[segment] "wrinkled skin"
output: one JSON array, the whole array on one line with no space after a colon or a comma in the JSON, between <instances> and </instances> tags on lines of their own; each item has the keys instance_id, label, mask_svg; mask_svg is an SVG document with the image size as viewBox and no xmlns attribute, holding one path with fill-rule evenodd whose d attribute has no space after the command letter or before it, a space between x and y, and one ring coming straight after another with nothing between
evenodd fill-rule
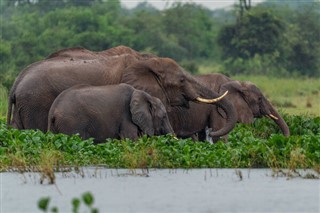
<instances>
[{"instance_id":1,"label":"wrinkled skin","mask_svg":"<svg viewBox=\"0 0 320 213\"><path fill-rule=\"evenodd\" d=\"M119 84L117 85L97 86L77 85L64 91L56 98L51 107L49 113L48 126L48 130L57 133L62 133L70 135L78 133L83 139L87 139L93 137L96 143L102 143L106 138L121 139L128 138L134 140L145 133L149 136L157 135L174 134L167 115L165 107L159 99L151 96L147 93L143 91L135 89L131 86L126 84Z\"/></svg>"},{"instance_id":2,"label":"wrinkled skin","mask_svg":"<svg viewBox=\"0 0 320 213\"><path fill-rule=\"evenodd\" d=\"M96 52L91 51L84 48L79 47L64 49L58 51L49 55L46 59L54 58L56 57L60 57L78 59L95 59L99 57L105 58L111 56L119 56L124 54L128 54L133 56L138 59L145 59L155 57L157 56L150 54L142 54L128 47L124 46L121 46L123 45L111 48L104 51Z\"/></svg>"},{"instance_id":3,"label":"wrinkled skin","mask_svg":"<svg viewBox=\"0 0 320 213\"><path fill-rule=\"evenodd\" d=\"M162 58L151 55L143 55L127 47L122 46L99 52L93 52L85 49L77 48L62 50L47 57L47 59L37 62L29 66L19 74L10 92L8 108L7 123L19 129L39 129L43 131L47 131L48 113L51 105L56 97L63 91L77 84L86 84L97 86L124 83L129 84L136 88L147 92L151 95L160 99L164 104L168 112L172 106L179 106L188 107L189 101L195 101L199 97L210 99L219 97L219 94L204 86L190 74L182 69L175 61L169 58ZM236 113L231 103L224 99L214 103L224 110L227 116L227 123L223 128L213 133L216 136L224 135L231 131L236 122ZM13 111L12 122L11 119L12 107Z\"/></svg>"},{"instance_id":4,"label":"wrinkled skin","mask_svg":"<svg viewBox=\"0 0 320 213\"><path fill-rule=\"evenodd\" d=\"M266 116L273 120L279 127L285 136L289 136L290 134L288 126L280 115L259 89L252 82L247 82L235 81L222 74L209 74L205 75L198 75L195 77L205 85L213 90L218 92L221 94L228 90L227 98L237 110L237 122L242 123L253 123L254 118L259 118ZM183 138L187 137L191 137L195 140L205 141L206 137L205 129L208 127L215 131L225 124L226 120L224 112L217 107L212 105L206 105L194 103L190 103L190 108L186 109L179 107L175 107L169 114L169 118L176 135ZM216 141L220 138L212 136L213 141ZM271 114L276 117L270 117ZM196 137L197 132L199 137Z\"/></svg>"}]
</instances>

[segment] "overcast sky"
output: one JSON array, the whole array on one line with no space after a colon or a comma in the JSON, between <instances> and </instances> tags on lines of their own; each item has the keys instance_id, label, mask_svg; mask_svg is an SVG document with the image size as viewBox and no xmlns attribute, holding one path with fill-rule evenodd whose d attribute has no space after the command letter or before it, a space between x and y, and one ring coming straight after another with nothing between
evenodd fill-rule
<instances>
[{"instance_id":1,"label":"overcast sky","mask_svg":"<svg viewBox=\"0 0 320 213\"><path fill-rule=\"evenodd\" d=\"M224 8L232 6L234 3L238 3L240 1L238 0L179 0L179 2L191 2L203 5L208 8L213 10L214 9ZM177 2L177 0L121 0L122 4L126 7L130 9L136 6L138 3L147 1L158 9L163 9L167 7L171 4L175 2ZM256 4L257 3L263 2L265 0L252 0L252 5Z\"/></svg>"}]
</instances>

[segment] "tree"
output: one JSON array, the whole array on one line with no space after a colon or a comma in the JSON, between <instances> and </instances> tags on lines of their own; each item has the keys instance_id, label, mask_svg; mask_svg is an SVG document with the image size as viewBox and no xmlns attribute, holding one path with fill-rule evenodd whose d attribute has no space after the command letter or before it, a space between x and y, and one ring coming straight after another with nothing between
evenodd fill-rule
<instances>
[{"instance_id":1,"label":"tree","mask_svg":"<svg viewBox=\"0 0 320 213\"><path fill-rule=\"evenodd\" d=\"M214 40L213 21L210 16L211 15L210 11L206 9L201 6L194 4L185 4L177 3L175 6L164 11L163 22L166 32L169 37L177 39L178 45L182 48L183 52L181 52L181 58L192 58L207 57L212 55L212 49L214 45Z\"/></svg>"},{"instance_id":2,"label":"tree","mask_svg":"<svg viewBox=\"0 0 320 213\"><path fill-rule=\"evenodd\" d=\"M280 43L281 38L284 31L284 23L279 19L268 11L257 11L253 12L249 12L243 17L242 21L228 26L224 27L219 34L218 39L218 44L222 47L223 51L223 58L227 58L230 57L235 58L240 57L245 59L254 57L257 54L263 55L264 54L272 53L279 50L281 44Z\"/></svg>"},{"instance_id":3,"label":"tree","mask_svg":"<svg viewBox=\"0 0 320 213\"><path fill-rule=\"evenodd\" d=\"M243 15L245 10L247 10L247 11L251 9L251 0L239 0L240 14L240 19Z\"/></svg>"},{"instance_id":4,"label":"tree","mask_svg":"<svg viewBox=\"0 0 320 213\"><path fill-rule=\"evenodd\" d=\"M320 19L320 14L317 8L318 4L309 4L299 10L294 14L293 21L295 27L292 27L290 40L291 46L288 59L291 63L288 65L288 69L306 75L311 76L315 76L320 77Z\"/></svg>"}]
</instances>

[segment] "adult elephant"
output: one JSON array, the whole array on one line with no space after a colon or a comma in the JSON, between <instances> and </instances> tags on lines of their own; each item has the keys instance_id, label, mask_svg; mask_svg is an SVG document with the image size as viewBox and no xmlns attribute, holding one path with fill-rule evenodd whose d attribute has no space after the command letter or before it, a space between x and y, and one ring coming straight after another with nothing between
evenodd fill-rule
<instances>
[{"instance_id":1,"label":"adult elephant","mask_svg":"<svg viewBox=\"0 0 320 213\"><path fill-rule=\"evenodd\" d=\"M94 138L95 143L101 143L107 138L121 139L128 138L133 140L144 134L150 136L157 135L174 134L173 130L170 124L165 107L159 99L151 96L147 93L143 91L135 89L131 86L127 84L120 84L116 85L97 86L81 85L76 85L64 91L56 98L51 107L49 112L48 127L48 131L55 133L62 133L72 135L78 133L83 139Z\"/></svg>"},{"instance_id":2,"label":"adult elephant","mask_svg":"<svg viewBox=\"0 0 320 213\"><path fill-rule=\"evenodd\" d=\"M236 113L231 103L213 91L203 85L189 73L184 70L173 60L169 58L151 57L137 56L133 54L122 54L114 56L105 56L101 54L94 55L87 51L83 51L77 52L77 48L71 51L67 50L51 56L44 60L34 63L21 72L17 78L10 92L7 119L7 123L19 129L39 129L43 131L47 131L48 113L51 105L56 97L64 90L78 84L89 84L95 86L124 83L129 84L136 88L147 92L151 95L160 99L164 104L167 110L170 110L171 106L181 106L188 107L189 101L197 101L209 103L214 103L225 111L227 116L227 123L223 128L212 134L215 136L226 135L234 126L236 122ZM13 117L11 122L12 107L13 109Z\"/></svg>"},{"instance_id":3,"label":"adult elephant","mask_svg":"<svg viewBox=\"0 0 320 213\"><path fill-rule=\"evenodd\" d=\"M131 48L126 46L121 45L102 51L97 51L99 52L91 51L81 47L69 48L60 50L49 55L46 59L48 59L58 57L70 58L75 59L95 59L99 57L103 57L104 58L112 56L119 56L125 54L129 54L133 56L138 59L145 59L154 57L158 57L152 54L142 53L136 51Z\"/></svg>"},{"instance_id":4,"label":"adult elephant","mask_svg":"<svg viewBox=\"0 0 320 213\"><path fill-rule=\"evenodd\" d=\"M261 118L262 116L266 116L274 121L279 127L285 136L289 136L290 134L288 126L282 117L262 93L257 86L250 82L235 81L224 75L216 73L216 74L197 75L196 78L206 86L219 93L229 92L226 97L234 106L237 112L237 122L242 123L253 123L254 118ZM169 113L169 118L177 136L182 138L189 137L193 137L193 139L203 141L206 139L205 129L209 126L213 131L217 130L226 123L226 118L224 113L219 107L211 105L205 105L194 103L190 103L190 108L188 109L177 107L173 108ZM212 136L213 141L215 141L219 138ZM199 137L197 139L196 135L197 133Z\"/></svg>"}]
</instances>

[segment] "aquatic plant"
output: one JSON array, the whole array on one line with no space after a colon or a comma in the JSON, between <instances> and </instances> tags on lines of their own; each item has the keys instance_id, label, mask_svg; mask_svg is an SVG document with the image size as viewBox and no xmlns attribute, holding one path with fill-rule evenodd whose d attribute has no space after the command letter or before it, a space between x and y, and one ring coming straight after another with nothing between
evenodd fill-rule
<instances>
[{"instance_id":1,"label":"aquatic plant","mask_svg":"<svg viewBox=\"0 0 320 213\"><path fill-rule=\"evenodd\" d=\"M89 192L86 192L82 194L80 198L76 198L78 197L73 198L71 202L72 206L72 213L79 213L80 211L81 203L83 203L85 207L89 210L90 213L97 213L99 212L98 209L97 209L93 207L94 199L93 195ZM49 197L42 197L38 202L38 208L44 212L49 212L49 210L53 213L57 213L59 212L59 208L55 206L50 208L50 202L51 198Z\"/></svg>"},{"instance_id":2,"label":"aquatic plant","mask_svg":"<svg viewBox=\"0 0 320 213\"><path fill-rule=\"evenodd\" d=\"M190 139L177 140L171 136L160 136L150 137L144 136L135 141L127 140L115 140L107 139L105 143L95 145L92 139L83 140L77 135L69 136L61 134L44 133L33 130L19 130L11 128L7 128L3 120L0 120L0 170L15 170L20 172L29 171L37 171L42 173L43 177L54 183L54 177L49 174L62 169L97 165L112 168L262 168L286 168L291 169L310 168L320 172L320 117L296 116L283 115L288 123L291 133L291 137L284 137L277 128L275 124L267 119L258 119L253 125L237 125L229 136L228 143L220 141L213 145L208 142L195 142Z\"/></svg>"}]
</instances>

